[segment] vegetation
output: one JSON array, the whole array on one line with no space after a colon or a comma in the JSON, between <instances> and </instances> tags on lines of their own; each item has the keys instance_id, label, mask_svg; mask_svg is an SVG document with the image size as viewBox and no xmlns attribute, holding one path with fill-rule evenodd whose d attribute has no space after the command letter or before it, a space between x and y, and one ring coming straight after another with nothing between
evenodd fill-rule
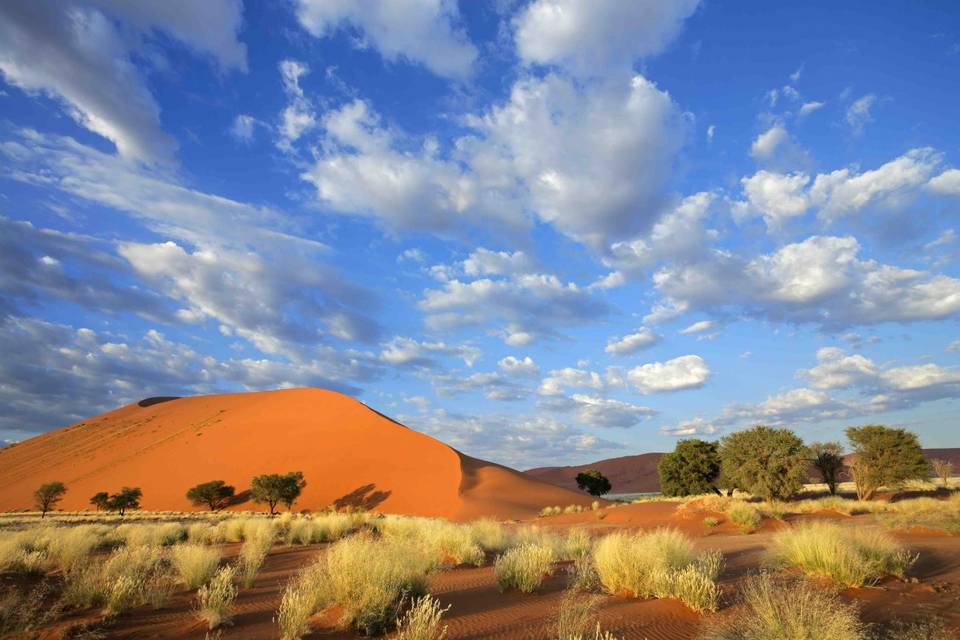
<instances>
[{"instance_id":1,"label":"vegetation","mask_svg":"<svg viewBox=\"0 0 960 640\"><path fill-rule=\"evenodd\" d=\"M194 506L207 506L212 512L227 507L235 494L235 487L225 484L224 480L215 480L196 485L187 491L186 496Z\"/></svg>"},{"instance_id":2,"label":"vegetation","mask_svg":"<svg viewBox=\"0 0 960 640\"><path fill-rule=\"evenodd\" d=\"M230 621L230 610L237 595L237 589L233 583L235 568L228 565L221 568L208 583L200 587L197 593L197 606L194 614L202 621L206 622L210 630Z\"/></svg>"},{"instance_id":3,"label":"vegetation","mask_svg":"<svg viewBox=\"0 0 960 640\"><path fill-rule=\"evenodd\" d=\"M658 464L658 471L663 496L681 496L694 495L712 492L720 493L716 483L721 469L717 443L695 439L679 440L673 452L664 455Z\"/></svg>"},{"instance_id":4,"label":"vegetation","mask_svg":"<svg viewBox=\"0 0 960 640\"><path fill-rule=\"evenodd\" d=\"M428 595L414 600L406 614L397 620L398 631L395 640L441 640L446 636L447 626L440 627L442 616L450 608L441 608L438 600Z\"/></svg>"},{"instance_id":5,"label":"vegetation","mask_svg":"<svg viewBox=\"0 0 960 640\"><path fill-rule=\"evenodd\" d=\"M941 482L943 487L948 487L949 480L953 473L953 463L942 459L932 459L930 463L931 468L936 476Z\"/></svg>"},{"instance_id":6,"label":"vegetation","mask_svg":"<svg viewBox=\"0 0 960 640\"><path fill-rule=\"evenodd\" d=\"M813 443L810 447L813 465L820 474L823 481L827 486L830 494L835 495L844 470L846 468L843 455L843 449L841 444L837 442L828 442L826 443Z\"/></svg>"},{"instance_id":7,"label":"vegetation","mask_svg":"<svg viewBox=\"0 0 960 640\"><path fill-rule=\"evenodd\" d=\"M584 640L591 638L598 640L615 640L610 634L601 631L599 622L595 622L596 611L603 598L596 596L582 595L575 592L568 592L562 597L553 632L553 636L559 640Z\"/></svg>"},{"instance_id":8,"label":"vegetation","mask_svg":"<svg viewBox=\"0 0 960 640\"><path fill-rule=\"evenodd\" d=\"M737 432L723 438L720 449L721 469L725 479L737 487L758 496L766 498L787 498L800 490L806 477L809 463L809 452L799 437L789 429L776 429L760 425L751 429Z\"/></svg>"},{"instance_id":9,"label":"vegetation","mask_svg":"<svg viewBox=\"0 0 960 640\"><path fill-rule=\"evenodd\" d=\"M554 555L550 548L532 543L527 543L509 550L497 558L494 564L494 576L501 590L515 588L524 593L531 593L539 587L545 577L552 570Z\"/></svg>"},{"instance_id":10,"label":"vegetation","mask_svg":"<svg viewBox=\"0 0 960 640\"><path fill-rule=\"evenodd\" d=\"M251 486L251 495L255 503L268 504L270 515L274 515L277 504L284 504L289 510L307 484L302 472L296 471L283 474L267 474L254 477Z\"/></svg>"},{"instance_id":11,"label":"vegetation","mask_svg":"<svg viewBox=\"0 0 960 640\"><path fill-rule=\"evenodd\" d=\"M722 555L717 552L697 555L691 541L676 530L660 529L652 532L630 534L625 532L613 533L600 540L594 548L594 563L602 587L611 594L627 593L636 597L677 598L696 611L717 610L720 591L715 581L723 565Z\"/></svg>"},{"instance_id":12,"label":"vegetation","mask_svg":"<svg viewBox=\"0 0 960 640\"><path fill-rule=\"evenodd\" d=\"M64 484L58 481L54 481L41 485L34 493L34 502L37 510L41 511L41 518L45 517L46 513L52 509L57 503L61 501L67 490Z\"/></svg>"},{"instance_id":13,"label":"vegetation","mask_svg":"<svg viewBox=\"0 0 960 640\"><path fill-rule=\"evenodd\" d=\"M767 574L761 574L746 581L741 589L742 613L726 618L716 618L707 623L707 627L700 640L815 640L823 638L833 640L865 640L864 628L859 621L855 607L843 603L834 592L802 580L786 580Z\"/></svg>"},{"instance_id":14,"label":"vegetation","mask_svg":"<svg viewBox=\"0 0 960 640\"><path fill-rule=\"evenodd\" d=\"M813 521L795 527L777 534L773 540L772 556L774 561L783 566L796 567L810 576L828 577L838 584L848 587L858 587L875 584L885 576L892 575L902 579L916 558L907 551L895 540L883 532L865 528L842 527L825 521Z\"/></svg>"},{"instance_id":15,"label":"vegetation","mask_svg":"<svg viewBox=\"0 0 960 640\"><path fill-rule=\"evenodd\" d=\"M247 534L237 562L240 575L240 583L245 588L252 587L261 568L274 542L274 530L270 523L261 522Z\"/></svg>"},{"instance_id":16,"label":"vegetation","mask_svg":"<svg viewBox=\"0 0 960 640\"><path fill-rule=\"evenodd\" d=\"M882 485L893 485L911 479L926 479L930 470L916 435L904 429L886 427L881 425L869 425L861 427L851 427L846 430L847 436L853 446L854 457L850 467L859 500L871 500Z\"/></svg>"},{"instance_id":17,"label":"vegetation","mask_svg":"<svg viewBox=\"0 0 960 640\"><path fill-rule=\"evenodd\" d=\"M107 511L110 497L108 492L102 491L92 496L89 502L99 511Z\"/></svg>"},{"instance_id":18,"label":"vegetation","mask_svg":"<svg viewBox=\"0 0 960 640\"><path fill-rule=\"evenodd\" d=\"M588 469L587 471L579 473L576 477L576 482L579 489L587 491L591 495L598 497L604 495L610 491L612 487L608 479L595 469Z\"/></svg>"},{"instance_id":19,"label":"vegetation","mask_svg":"<svg viewBox=\"0 0 960 640\"><path fill-rule=\"evenodd\" d=\"M742 503L735 503L729 507L727 511L730 521L739 527L743 533L748 533L754 531L759 527L762 521L761 513L754 507L748 504Z\"/></svg>"},{"instance_id":20,"label":"vegetation","mask_svg":"<svg viewBox=\"0 0 960 640\"><path fill-rule=\"evenodd\" d=\"M221 555L219 550L202 545L186 543L174 546L170 552L170 558L171 564L184 584L191 589L195 589L207 583L217 571Z\"/></svg>"},{"instance_id":21,"label":"vegetation","mask_svg":"<svg viewBox=\"0 0 960 640\"><path fill-rule=\"evenodd\" d=\"M91 504L94 504L99 509L116 512L122 517L126 511L139 509L142 496L142 492L139 488L123 487L117 494L108 494L105 492L100 492L94 495L91 499Z\"/></svg>"}]
</instances>

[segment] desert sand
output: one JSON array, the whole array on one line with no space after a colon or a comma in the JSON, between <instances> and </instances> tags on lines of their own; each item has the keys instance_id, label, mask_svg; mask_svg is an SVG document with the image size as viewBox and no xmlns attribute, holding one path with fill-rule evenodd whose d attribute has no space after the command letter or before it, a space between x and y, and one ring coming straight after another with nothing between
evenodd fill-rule
<instances>
[{"instance_id":1,"label":"desert sand","mask_svg":"<svg viewBox=\"0 0 960 640\"><path fill-rule=\"evenodd\" d=\"M0 450L0 510L32 509L32 493L43 481L60 480L69 488L59 508L66 510L90 509L89 498L99 491L115 492L125 485L143 489L143 510L196 510L185 497L186 490L202 481L221 480L236 487L239 497L231 510L266 509L246 499L251 478L258 474L303 471L307 485L293 510L353 506L388 513L442 517L459 520L490 516L506 519L532 517L546 504L590 504L589 496L539 481L511 469L466 456L437 440L391 420L354 399L332 391L310 388L204 396L135 403Z\"/></svg>"}]
</instances>

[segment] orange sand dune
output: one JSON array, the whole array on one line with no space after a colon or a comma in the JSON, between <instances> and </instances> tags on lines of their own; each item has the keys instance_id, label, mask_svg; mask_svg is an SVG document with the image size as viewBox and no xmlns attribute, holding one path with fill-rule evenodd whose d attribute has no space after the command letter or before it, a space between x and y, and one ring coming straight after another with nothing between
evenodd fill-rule
<instances>
[{"instance_id":1,"label":"orange sand dune","mask_svg":"<svg viewBox=\"0 0 960 640\"><path fill-rule=\"evenodd\" d=\"M316 510L332 505L357 505L384 512L446 517L461 520L481 517L528 518L547 505L588 504L589 496L538 481L506 467L471 458L430 437L399 424L347 396L318 388L203 396L133 404L0 450L0 510L31 508L33 490L43 482L60 479L69 489L59 508L70 510L91 508L87 500L97 491L118 491L123 485L142 488L144 510L195 510L185 498L187 489L201 482L218 479L235 486L243 499L254 475L302 470L308 484L294 508ZM248 500L234 505L233 509L262 509Z\"/></svg>"}]
</instances>

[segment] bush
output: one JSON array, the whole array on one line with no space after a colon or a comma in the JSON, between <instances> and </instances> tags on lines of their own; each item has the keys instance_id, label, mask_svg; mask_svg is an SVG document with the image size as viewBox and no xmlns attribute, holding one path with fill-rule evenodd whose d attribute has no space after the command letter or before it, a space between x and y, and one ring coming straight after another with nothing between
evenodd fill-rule
<instances>
[{"instance_id":1,"label":"bush","mask_svg":"<svg viewBox=\"0 0 960 640\"><path fill-rule=\"evenodd\" d=\"M724 438L720 448L721 472L726 481L743 490L768 499L789 497L801 489L807 476L809 461L809 451L795 433L787 429L775 429L760 425L748 430L733 433Z\"/></svg>"},{"instance_id":2,"label":"bush","mask_svg":"<svg viewBox=\"0 0 960 640\"><path fill-rule=\"evenodd\" d=\"M674 451L664 455L658 464L658 472L662 493L666 496L679 496L694 495L718 491L716 483L720 473L720 462L717 443L695 439L679 440Z\"/></svg>"},{"instance_id":3,"label":"bush","mask_svg":"<svg viewBox=\"0 0 960 640\"><path fill-rule=\"evenodd\" d=\"M891 485L912 479L928 479L929 466L918 441L916 434L902 429L889 428L881 425L868 425L859 428L851 427L846 430L847 436L853 446L853 460L851 464L851 471L856 485L858 498L862 500L871 500L882 485Z\"/></svg>"},{"instance_id":4,"label":"bush","mask_svg":"<svg viewBox=\"0 0 960 640\"><path fill-rule=\"evenodd\" d=\"M745 582L741 589L740 596L743 606L742 612L726 618L709 620L699 640L814 640L818 639L841 640L865 640L864 631L853 606L844 604L835 593L813 584L800 580L787 581L775 578L768 574L761 574Z\"/></svg>"},{"instance_id":5,"label":"bush","mask_svg":"<svg viewBox=\"0 0 960 640\"><path fill-rule=\"evenodd\" d=\"M277 504L285 504L289 510L307 484L302 472L296 471L283 474L267 474L254 477L251 486L251 495L255 503L266 503L269 507L270 516L274 514Z\"/></svg>"},{"instance_id":6,"label":"bush","mask_svg":"<svg viewBox=\"0 0 960 640\"><path fill-rule=\"evenodd\" d=\"M871 529L842 527L824 521L813 521L774 535L771 554L774 561L783 566L796 567L808 575L828 577L840 585L854 587L876 584L879 580L888 575L904 578L905 574L916 558L910 554L894 539L882 532Z\"/></svg>"},{"instance_id":7,"label":"bush","mask_svg":"<svg viewBox=\"0 0 960 640\"><path fill-rule=\"evenodd\" d=\"M195 614L200 620L206 622L210 630L214 629L222 624L229 622L230 618L230 610L237 595L237 589L233 583L235 569L228 565L220 569L207 584L199 588L197 595L197 606Z\"/></svg>"},{"instance_id":8,"label":"bush","mask_svg":"<svg viewBox=\"0 0 960 640\"><path fill-rule=\"evenodd\" d=\"M439 601L429 596L424 596L413 601L406 614L397 620L398 633L395 640L441 640L446 636L447 626L440 627L442 616L449 608L440 609Z\"/></svg>"},{"instance_id":9,"label":"bush","mask_svg":"<svg viewBox=\"0 0 960 640\"><path fill-rule=\"evenodd\" d=\"M606 591L612 594L626 593L636 597L677 598L696 611L717 610L719 589L715 582L724 562L720 553L710 553L697 556L690 540L675 530L659 529L653 532L632 534L620 532L609 535L599 541L594 549L594 562L601 584Z\"/></svg>"},{"instance_id":10,"label":"bush","mask_svg":"<svg viewBox=\"0 0 960 640\"><path fill-rule=\"evenodd\" d=\"M949 487L949 480L953 473L954 466L952 462L941 459L934 459L930 461L931 469L940 480L944 488Z\"/></svg>"},{"instance_id":11,"label":"bush","mask_svg":"<svg viewBox=\"0 0 960 640\"><path fill-rule=\"evenodd\" d=\"M509 550L497 558L494 564L494 576L501 590L515 588L524 593L531 593L542 583L543 579L552 570L554 555L550 548L535 544L526 543Z\"/></svg>"},{"instance_id":12,"label":"bush","mask_svg":"<svg viewBox=\"0 0 960 640\"><path fill-rule=\"evenodd\" d=\"M827 486L831 495L835 495L837 487L845 467L842 445L836 441L827 443L813 443L810 447L813 465L820 474L823 481Z\"/></svg>"},{"instance_id":13,"label":"bush","mask_svg":"<svg viewBox=\"0 0 960 640\"><path fill-rule=\"evenodd\" d=\"M207 506L212 512L226 507L235 494L235 487L225 484L224 480L215 480L196 485L187 491L186 496L194 506Z\"/></svg>"},{"instance_id":14,"label":"bush","mask_svg":"<svg viewBox=\"0 0 960 640\"><path fill-rule=\"evenodd\" d=\"M741 503L730 505L727 513L729 520L739 527L743 532L748 533L757 529L760 525L762 520L761 515L754 507Z\"/></svg>"},{"instance_id":15,"label":"bush","mask_svg":"<svg viewBox=\"0 0 960 640\"><path fill-rule=\"evenodd\" d=\"M219 550L201 545L188 543L174 546L171 550L170 555L171 564L183 583L190 589L196 589L206 583L217 571L221 555Z\"/></svg>"},{"instance_id":16,"label":"bush","mask_svg":"<svg viewBox=\"0 0 960 640\"><path fill-rule=\"evenodd\" d=\"M607 493L612 489L610 481L598 471L594 469L590 469L580 473L576 476L576 482L579 489L587 491L591 495L598 497Z\"/></svg>"}]
</instances>

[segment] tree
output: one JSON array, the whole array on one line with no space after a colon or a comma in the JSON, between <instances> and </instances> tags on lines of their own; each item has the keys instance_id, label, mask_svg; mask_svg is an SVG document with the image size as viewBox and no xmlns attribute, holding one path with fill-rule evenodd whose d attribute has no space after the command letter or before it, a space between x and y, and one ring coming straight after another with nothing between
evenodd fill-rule
<instances>
[{"instance_id":1,"label":"tree","mask_svg":"<svg viewBox=\"0 0 960 640\"><path fill-rule=\"evenodd\" d=\"M135 510L140 508L140 500L142 497L142 492L140 488L123 487L119 492L110 496L106 505L110 511L117 511L122 518L126 510Z\"/></svg>"},{"instance_id":2,"label":"tree","mask_svg":"<svg viewBox=\"0 0 960 640\"><path fill-rule=\"evenodd\" d=\"M297 471L284 474L267 474L254 477L251 486L251 493L253 500L257 503L265 503L269 505L270 515L274 515L277 503L285 504L289 510L306 485L302 472Z\"/></svg>"},{"instance_id":3,"label":"tree","mask_svg":"<svg viewBox=\"0 0 960 640\"><path fill-rule=\"evenodd\" d=\"M195 506L208 506L212 512L226 507L235 494L235 487L225 484L224 480L215 480L199 484L188 490L186 494L187 499Z\"/></svg>"},{"instance_id":4,"label":"tree","mask_svg":"<svg viewBox=\"0 0 960 640\"><path fill-rule=\"evenodd\" d=\"M110 496L107 492L101 491L92 496L89 502L96 507L97 510L107 510Z\"/></svg>"},{"instance_id":5,"label":"tree","mask_svg":"<svg viewBox=\"0 0 960 640\"><path fill-rule=\"evenodd\" d=\"M853 461L850 465L859 500L868 500L874 497L881 486L897 484L910 479L927 479L929 472L929 465L924 455L916 434L900 428L891 428L881 425L868 425L860 427L850 427L845 432L853 447Z\"/></svg>"},{"instance_id":6,"label":"tree","mask_svg":"<svg viewBox=\"0 0 960 640\"><path fill-rule=\"evenodd\" d=\"M50 511L62 498L67 490L64 484L58 480L41 485L34 493L34 501L37 509L41 511L41 518L45 517L46 512Z\"/></svg>"},{"instance_id":7,"label":"tree","mask_svg":"<svg viewBox=\"0 0 960 640\"><path fill-rule=\"evenodd\" d=\"M827 485L831 495L835 495L843 471L846 467L843 456L842 445L838 442L829 442L825 443L813 443L810 447L813 465L819 472L823 481Z\"/></svg>"},{"instance_id":8,"label":"tree","mask_svg":"<svg viewBox=\"0 0 960 640\"><path fill-rule=\"evenodd\" d=\"M721 468L717 443L697 439L679 440L673 452L665 454L658 463L658 473L660 478L661 492L666 496L681 496L701 494L711 492L721 493L717 486Z\"/></svg>"},{"instance_id":9,"label":"tree","mask_svg":"<svg viewBox=\"0 0 960 640\"><path fill-rule=\"evenodd\" d=\"M601 496L609 492L612 488L609 480L598 471L594 469L590 469L580 473L575 477L579 490L585 490L590 494L597 497Z\"/></svg>"},{"instance_id":10,"label":"tree","mask_svg":"<svg viewBox=\"0 0 960 640\"><path fill-rule=\"evenodd\" d=\"M798 436L790 429L777 429L759 425L751 429L737 432L723 438L720 448L721 472L728 483L754 494L767 498L788 498L802 487L809 467L809 451Z\"/></svg>"},{"instance_id":11,"label":"tree","mask_svg":"<svg viewBox=\"0 0 960 640\"><path fill-rule=\"evenodd\" d=\"M940 459L933 459L930 463L931 467L935 474L941 481L944 487L948 487L948 482L953 473L953 463L946 460Z\"/></svg>"}]
</instances>

